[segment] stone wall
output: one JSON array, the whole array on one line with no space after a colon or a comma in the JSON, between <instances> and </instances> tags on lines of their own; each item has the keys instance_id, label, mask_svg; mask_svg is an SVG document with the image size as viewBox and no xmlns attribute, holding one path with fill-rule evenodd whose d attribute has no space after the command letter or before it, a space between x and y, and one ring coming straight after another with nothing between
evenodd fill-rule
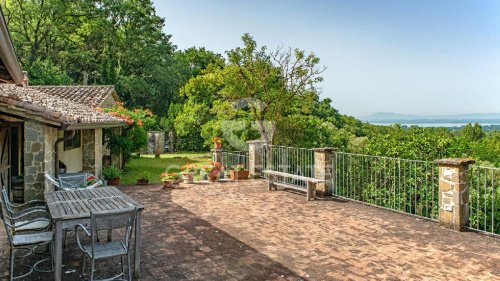
<instances>
[{"instance_id":1,"label":"stone wall","mask_svg":"<svg viewBox=\"0 0 500 281\"><path fill-rule=\"evenodd\" d=\"M82 130L82 163L83 171L92 173L98 177L101 177L102 167L102 129L98 129Z\"/></svg>"},{"instance_id":2,"label":"stone wall","mask_svg":"<svg viewBox=\"0 0 500 281\"><path fill-rule=\"evenodd\" d=\"M46 126L45 125L44 144L44 172L54 176L55 170L55 157L54 146L58 138L58 129ZM53 186L45 186L44 191L47 192L53 191Z\"/></svg>"},{"instance_id":3,"label":"stone wall","mask_svg":"<svg viewBox=\"0 0 500 281\"><path fill-rule=\"evenodd\" d=\"M53 149L46 150L46 134L45 136L46 127L44 124L34 121L27 120L24 124L24 164L25 162L24 173L25 188L24 197L25 201L36 199L43 199L44 185L44 173L46 169L50 172L50 164L54 162L48 158L46 164L46 151L53 151ZM51 130L47 130L47 131L50 136ZM49 141L47 137L47 142Z\"/></svg>"}]
</instances>

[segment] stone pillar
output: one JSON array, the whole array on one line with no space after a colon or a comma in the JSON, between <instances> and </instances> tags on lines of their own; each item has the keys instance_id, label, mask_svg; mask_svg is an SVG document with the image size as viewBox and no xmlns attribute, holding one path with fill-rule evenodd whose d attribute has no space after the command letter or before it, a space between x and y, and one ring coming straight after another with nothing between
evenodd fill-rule
<instances>
[{"instance_id":1,"label":"stone pillar","mask_svg":"<svg viewBox=\"0 0 500 281\"><path fill-rule=\"evenodd\" d=\"M316 179L325 180L325 182L316 184L317 195L321 196L332 195L332 185L333 179L332 181L333 169L332 162L334 156L333 155L334 148L315 148L314 151L314 176Z\"/></svg>"},{"instance_id":2,"label":"stone pillar","mask_svg":"<svg viewBox=\"0 0 500 281\"><path fill-rule=\"evenodd\" d=\"M102 131L101 127L96 129L82 130L82 165L83 171L91 173L100 178L102 170Z\"/></svg>"},{"instance_id":3,"label":"stone pillar","mask_svg":"<svg viewBox=\"0 0 500 281\"><path fill-rule=\"evenodd\" d=\"M450 158L433 161L439 165L439 221L441 225L459 231L469 224L469 217L468 202L469 198L468 165L475 163L475 160L469 159L456 159Z\"/></svg>"},{"instance_id":4,"label":"stone pillar","mask_svg":"<svg viewBox=\"0 0 500 281\"><path fill-rule=\"evenodd\" d=\"M25 186L24 199L26 201L37 199L43 199L44 187L44 176L45 170L50 173L53 169L53 161L45 162L46 158L46 151L53 151L53 147L46 147L45 136L46 125L35 121L28 120L24 122L24 182Z\"/></svg>"},{"instance_id":5,"label":"stone pillar","mask_svg":"<svg viewBox=\"0 0 500 281\"><path fill-rule=\"evenodd\" d=\"M263 154L262 156L264 146L267 142L260 140L253 140L251 141L247 141L249 148L248 146L249 155L248 153L249 161L249 174L251 178L259 178L264 167L263 158Z\"/></svg>"},{"instance_id":6,"label":"stone pillar","mask_svg":"<svg viewBox=\"0 0 500 281\"><path fill-rule=\"evenodd\" d=\"M222 148L214 148L213 152L213 156L212 160L215 162L222 162Z\"/></svg>"}]
</instances>

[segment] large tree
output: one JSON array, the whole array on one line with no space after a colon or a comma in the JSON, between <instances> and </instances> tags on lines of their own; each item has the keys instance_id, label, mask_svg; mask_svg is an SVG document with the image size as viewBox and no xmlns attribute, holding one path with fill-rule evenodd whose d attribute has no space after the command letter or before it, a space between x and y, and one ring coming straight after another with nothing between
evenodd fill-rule
<instances>
[{"instance_id":1,"label":"large tree","mask_svg":"<svg viewBox=\"0 0 500 281\"><path fill-rule=\"evenodd\" d=\"M224 70L224 87L219 93L227 100L246 100L256 123L262 139L268 143L273 143L277 128L277 122L290 111L290 105L302 99L306 99L314 96L316 92L315 85L322 80L321 74L326 67L319 67L319 58L312 53L306 54L304 50L279 48L273 52L269 52L265 46L259 48L256 42L248 33L242 36L243 47L239 47L227 52L229 64Z\"/></svg>"}]
</instances>

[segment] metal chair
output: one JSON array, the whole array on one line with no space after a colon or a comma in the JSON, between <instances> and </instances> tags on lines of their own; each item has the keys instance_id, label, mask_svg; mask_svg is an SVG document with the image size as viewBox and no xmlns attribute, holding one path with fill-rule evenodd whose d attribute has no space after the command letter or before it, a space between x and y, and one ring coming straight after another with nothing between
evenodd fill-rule
<instances>
[{"instance_id":1,"label":"metal chair","mask_svg":"<svg viewBox=\"0 0 500 281\"><path fill-rule=\"evenodd\" d=\"M104 185L102 181L98 179L97 179L95 183L88 185L88 181L86 180L93 174L85 173L81 173L83 174L69 175L59 175L59 185L60 189L67 190L86 189L90 189Z\"/></svg>"},{"instance_id":2,"label":"metal chair","mask_svg":"<svg viewBox=\"0 0 500 281\"><path fill-rule=\"evenodd\" d=\"M47 210L45 205L39 205L40 204L45 204L45 201L36 200L30 201L26 203L22 204L15 204L11 203L6 188L3 188L2 191L1 202L5 207L6 211L11 219L15 221L13 227L14 232L30 231L39 230L46 230L50 228L51 224L50 215ZM35 207L28 207L33 205ZM28 220L29 217L32 220Z\"/></svg>"},{"instance_id":3,"label":"metal chair","mask_svg":"<svg viewBox=\"0 0 500 281\"><path fill-rule=\"evenodd\" d=\"M26 217L32 215L32 212L37 212L40 210L35 210L24 213L14 217L9 214L2 195L2 206L1 211L10 247L10 259L9 280L13 280L23 278L34 272L32 271L48 272L53 270L53 232L45 229L41 230L25 229L24 228L41 221L45 221L45 218L36 218L32 220L27 220ZM18 250L24 250L29 249L29 252L21 257L25 257L33 253L33 248L39 246L49 246L50 250L50 257L38 261L32 265L22 264L22 265L28 268L28 272L14 277L14 270L16 258L15 255ZM51 261L51 270L43 270L37 268L42 263L49 260ZM22 219L24 221L18 221Z\"/></svg>"},{"instance_id":4,"label":"metal chair","mask_svg":"<svg viewBox=\"0 0 500 281\"><path fill-rule=\"evenodd\" d=\"M99 259L116 257L120 256L121 262L121 273L115 276L102 280L113 280L121 277L123 280L125 275L123 257L127 256L128 280L132 280L130 260L130 240L136 218L137 208L132 207L124 210L91 213L91 221L90 228L80 224L76 227L82 229L86 236L90 238L92 244L82 244L77 230L76 235L77 245L83 253L82 264L82 277L85 277L85 261L86 257L91 258L91 264L90 281L94 281L95 260ZM124 235L121 240L110 241L101 243L98 240L97 232L106 230L111 231L118 229L124 230Z\"/></svg>"},{"instance_id":5,"label":"metal chair","mask_svg":"<svg viewBox=\"0 0 500 281\"><path fill-rule=\"evenodd\" d=\"M54 188L51 190L58 190L60 189L60 185L58 181L50 175L46 173L44 174L46 187L48 186L52 186Z\"/></svg>"}]
</instances>

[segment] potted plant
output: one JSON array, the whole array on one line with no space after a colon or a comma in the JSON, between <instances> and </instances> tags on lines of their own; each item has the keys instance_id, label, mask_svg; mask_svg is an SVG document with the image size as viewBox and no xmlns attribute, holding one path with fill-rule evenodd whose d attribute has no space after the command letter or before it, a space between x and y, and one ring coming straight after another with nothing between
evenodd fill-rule
<instances>
[{"instance_id":1,"label":"potted plant","mask_svg":"<svg viewBox=\"0 0 500 281\"><path fill-rule=\"evenodd\" d=\"M194 176L196 173L197 168L196 165L187 163L183 166L181 166L181 170L182 178L185 183L192 184L194 179Z\"/></svg>"},{"instance_id":2,"label":"potted plant","mask_svg":"<svg viewBox=\"0 0 500 281\"><path fill-rule=\"evenodd\" d=\"M114 186L119 185L120 183L121 170L114 166L111 166L103 168L102 173L104 177L107 181L107 185Z\"/></svg>"},{"instance_id":3,"label":"potted plant","mask_svg":"<svg viewBox=\"0 0 500 281\"><path fill-rule=\"evenodd\" d=\"M223 139L219 137L215 137L211 140L214 142L214 148L217 149L221 149L222 140Z\"/></svg>"},{"instance_id":4,"label":"potted plant","mask_svg":"<svg viewBox=\"0 0 500 281\"><path fill-rule=\"evenodd\" d=\"M223 167L222 163L218 162L211 162L211 163L208 167L209 171L207 174L208 180L212 182L213 182L217 181L223 171L224 167Z\"/></svg>"},{"instance_id":5,"label":"potted plant","mask_svg":"<svg viewBox=\"0 0 500 281\"><path fill-rule=\"evenodd\" d=\"M229 173L230 179L235 180L241 180L248 179L249 175L249 171L245 169L244 165L240 164L237 164L234 168L229 171Z\"/></svg>"},{"instance_id":6,"label":"potted plant","mask_svg":"<svg viewBox=\"0 0 500 281\"><path fill-rule=\"evenodd\" d=\"M143 171L140 175L138 179L137 180L137 185L145 185L149 183L149 180L151 176L151 173L148 171Z\"/></svg>"},{"instance_id":7,"label":"potted plant","mask_svg":"<svg viewBox=\"0 0 500 281\"><path fill-rule=\"evenodd\" d=\"M176 173L162 173L160 178L163 183L163 188L169 188L173 187L174 183L179 179L179 175Z\"/></svg>"}]
</instances>

